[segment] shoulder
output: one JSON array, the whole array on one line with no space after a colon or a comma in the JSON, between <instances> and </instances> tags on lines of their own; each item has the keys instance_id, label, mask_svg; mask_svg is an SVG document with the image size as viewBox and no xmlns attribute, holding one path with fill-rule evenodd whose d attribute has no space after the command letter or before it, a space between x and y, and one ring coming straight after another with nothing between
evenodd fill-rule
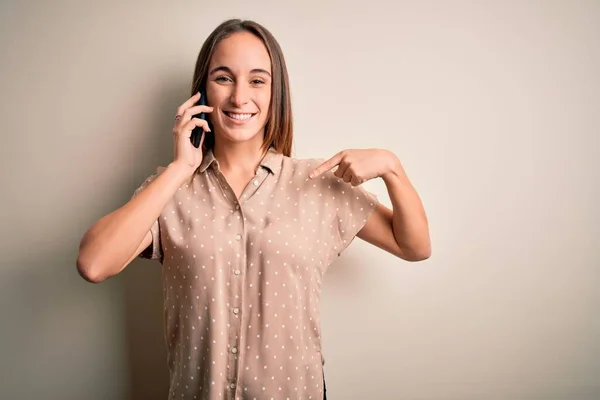
<instances>
[{"instance_id":1,"label":"shoulder","mask_svg":"<svg viewBox=\"0 0 600 400\"><path fill-rule=\"evenodd\" d=\"M334 196L337 194L343 195L350 190L355 188L334 175L334 170L327 171L318 177L313 179L309 178L309 174L327 160L324 158L297 158L284 156L282 164L282 175L290 184L294 183L301 190L316 193L321 197L327 193Z\"/></svg>"},{"instance_id":2,"label":"shoulder","mask_svg":"<svg viewBox=\"0 0 600 400\"><path fill-rule=\"evenodd\" d=\"M313 180L309 178L309 173L323 163L326 159L314 158L300 158L285 156L283 156L281 172L282 178L296 184L301 187L313 187L323 180Z\"/></svg>"},{"instance_id":3,"label":"shoulder","mask_svg":"<svg viewBox=\"0 0 600 400\"><path fill-rule=\"evenodd\" d=\"M142 182L140 186L135 190L135 194L139 193L142 190L146 187L157 178L160 174L166 170L166 167L161 166L157 166L154 170L153 172L146 176L146 177Z\"/></svg>"},{"instance_id":4,"label":"shoulder","mask_svg":"<svg viewBox=\"0 0 600 400\"><path fill-rule=\"evenodd\" d=\"M151 174L146 178L145 183L149 183L156 179L158 176L166 170L166 167L162 166L157 166Z\"/></svg>"},{"instance_id":5,"label":"shoulder","mask_svg":"<svg viewBox=\"0 0 600 400\"><path fill-rule=\"evenodd\" d=\"M325 159L317 158L300 158L285 156L283 156L282 165L282 172L287 175L293 174L295 176L301 176L307 178L310 172L321 164L325 161Z\"/></svg>"},{"instance_id":6,"label":"shoulder","mask_svg":"<svg viewBox=\"0 0 600 400\"><path fill-rule=\"evenodd\" d=\"M299 168L307 169L305 168L316 167L326 160L325 159L315 158L299 158L291 156L287 156L283 155L283 165L288 167Z\"/></svg>"}]
</instances>

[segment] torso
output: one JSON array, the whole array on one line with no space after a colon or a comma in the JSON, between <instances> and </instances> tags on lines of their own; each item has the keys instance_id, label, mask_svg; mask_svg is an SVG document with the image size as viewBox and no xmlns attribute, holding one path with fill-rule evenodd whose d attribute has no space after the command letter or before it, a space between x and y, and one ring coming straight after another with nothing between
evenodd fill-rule
<instances>
[{"instance_id":1,"label":"torso","mask_svg":"<svg viewBox=\"0 0 600 400\"><path fill-rule=\"evenodd\" d=\"M308 179L308 173L319 164L314 160L295 160L270 151L255 176L228 180L210 160L203 161L204 167L190 183L181 187L159 217L164 286L165 328L171 377L170 399L197 399L278 398L323 398L323 357L321 349L320 302L322 279L327 268L349 242L374 207L374 199L361 190L356 190L329 174L313 181Z\"/></svg>"}]
</instances>

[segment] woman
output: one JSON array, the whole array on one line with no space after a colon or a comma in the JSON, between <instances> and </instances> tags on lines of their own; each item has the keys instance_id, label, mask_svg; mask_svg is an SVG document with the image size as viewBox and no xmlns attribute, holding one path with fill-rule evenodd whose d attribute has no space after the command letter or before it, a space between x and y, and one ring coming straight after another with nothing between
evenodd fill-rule
<instances>
[{"instance_id":1,"label":"woman","mask_svg":"<svg viewBox=\"0 0 600 400\"><path fill-rule=\"evenodd\" d=\"M327 161L291 159L292 117L288 78L283 54L275 39L264 27L252 21L228 20L216 28L203 45L196 66L191 97L177 109L174 128L174 160L165 168L160 168L138 188L130 202L96 222L82 238L77 266L81 276L92 282L100 282L119 273L137 256L160 260L163 266L164 308L170 377L169 399L319 399L325 395L320 329L319 304L322 279L328 266L356 236L403 259L415 262L430 257L430 244L427 219L421 203L398 159L389 150L343 150ZM359 185L379 176L385 181L393 206L392 212ZM199 149L193 146L189 138L194 127L204 128ZM205 89L209 106L198 105L201 89ZM194 116L202 112L208 113L211 124Z\"/></svg>"}]
</instances>

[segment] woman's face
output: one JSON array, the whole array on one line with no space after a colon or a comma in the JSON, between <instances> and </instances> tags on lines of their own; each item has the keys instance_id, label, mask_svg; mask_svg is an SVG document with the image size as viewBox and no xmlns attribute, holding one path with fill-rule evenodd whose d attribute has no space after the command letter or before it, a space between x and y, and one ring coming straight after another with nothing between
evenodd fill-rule
<instances>
[{"instance_id":1,"label":"woman's face","mask_svg":"<svg viewBox=\"0 0 600 400\"><path fill-rule=\"evenodd\" d=\"M206 89L208 104L215 109L209 115L214 128L214 134L229 142L241 142L255 139L262 146L264 135L264 127L267 121L271 98L271 61L266 48L260 39L248 32L238 32L223 40L216 47L209 65Z\"/></svg>"}]
</instances>

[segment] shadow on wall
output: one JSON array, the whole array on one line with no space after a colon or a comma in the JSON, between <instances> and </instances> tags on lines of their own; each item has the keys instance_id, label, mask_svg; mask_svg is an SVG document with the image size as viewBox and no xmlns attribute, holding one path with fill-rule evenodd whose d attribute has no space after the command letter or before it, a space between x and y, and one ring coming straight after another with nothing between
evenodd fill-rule
<instances>
[{"instance_id":1,"label":"shadow on wall","mask_svg":"<svg viewBox=\"0 0 600 400\"><path fill-rule=\"evenodd\" d=\"M169 381L166 354L166 349L163 331L163 296L161 270L161 266L157 261L137 260L122 272L125 283L124 288L125 325L131 384L131 400L165 400L168 396Z\"/></svg>"},{"instance_id":2,"label":"shadow on wall","mask_svg":"<svg viewBox=\"0 0 600 400\"><path fill-rule=\"evenodd\" d=\"M122 272L125 283L124 288L125 326L127 334L127 344L131 383L131 400L165 400L168 396L169 378L164 330L162 267L158 261L137 259ZM165 85L156 102L156 112L147 115L153 123L149 133L149 139L139 150L142 154L136 153L143 169L136 182L135 187L131 187L131 194L159 165L166 166L173 159L172 129L177 107L189 98L189 82L179 76L165 77L165 82L183 82L178 85ZM133 167L139 172L140 165Z\"/></svg>"}]
</instances>

